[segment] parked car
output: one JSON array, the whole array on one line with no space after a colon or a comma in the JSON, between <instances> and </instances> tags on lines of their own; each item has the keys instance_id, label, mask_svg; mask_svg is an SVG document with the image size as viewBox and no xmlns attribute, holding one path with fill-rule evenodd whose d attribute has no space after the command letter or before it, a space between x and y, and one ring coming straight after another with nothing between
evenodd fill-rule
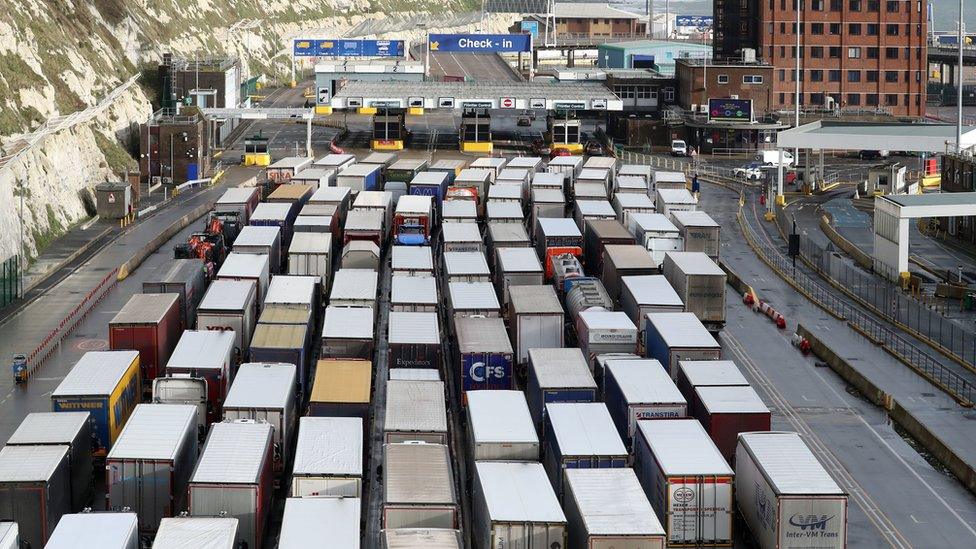
<instances>
[{"instance_id":1,"label":"parked car","mask_svg":"<svg viewBox=\"0 0 976 549\"><path fill-rule=\"evenodd\" d=\"M549 144L546 143L544 139L539 138L534 140L531 145L531 149L533 154L540 157L549 156L554 154L554 152Z\"/></svg>"},{"instance_id":2,"label":"parked car","mask_svg":"<svg viewBox=\"0 0 976 549\"><path fill-rule=\"evenodd\" d=\"M887 158L889 155L889 151L885 150L861 150L858 154L858 158L862 160L873 160Z\"/></svg>"},{"instance_id":3,"label":"parked car","mask_svg":"<svg viewBox=\"0 0 976 549\"><path fill-rule=\"evenodd\" d=\"M737 167L733 169L733 176L736 178L750 180L760 180L763 176L763 164L759 162L751 162L743 166Z\"/></svg>"},{"instance_id":4,"label":"parked car","mask_svg":"<svg viewBox=\"0 0 976 549\"><path fill-rule=\"evenodd\" d=\"M585 153L590 156L602 156L604 152L602 144L595 140L591 140L586 143L585 148Z\"/></svg>"},{"instance_id":5,"label":"parked car","mask_svg":"<svg viewBox=\"0 0 976 549\"><path fill-rule=\"evenodd\" d=\"M565 148L558 147L552 149L551 152L550 158L553 158L561 156L572 156L572 152Z\"/></svg>"},{"instance_id":6,"label":"parked car","mask_svg":"<svg viewBox=\"0 0 976 549\"><path fill-rule=\"evenodd\" d=\"M686 142L683 140L672 140L671 145L671 156L688 156L688 148Z\"/></svg>"},{"instance_id":7,"label":"parked car","mask_svg":"<svg viewBox=\"0 0 976 549\"><path fill-rule=\"evenodd\" d=\"M532 122L530 117L523 115L522 115L517 118L517 126L524 127L532 126L531 125Z\"/></svg>"}]
</instances>

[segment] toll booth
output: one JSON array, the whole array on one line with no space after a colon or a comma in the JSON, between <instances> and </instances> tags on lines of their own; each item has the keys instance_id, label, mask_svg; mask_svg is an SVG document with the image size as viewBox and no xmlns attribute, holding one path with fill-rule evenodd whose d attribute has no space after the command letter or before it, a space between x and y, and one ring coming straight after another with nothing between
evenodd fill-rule
<instances>
[{"instance_id":1,"label":"toll booth","mask_svg":"<svg viewBox=\"0 0 976 549\"><path fill-rule=\"evenodd\" d=\"M269 139L259 134L245 139L244 143L245 151L242 157L242 165L247 166L268 167L271 163L271 156L269 150Z\"/></svg>"},{"instance_id":2,"label":"toll booth","mask_svg":"<svg viewBox=\"0 0 976 549\"><path fill-rule=\"evenodd\" d=\"M460 150L463 152L471 152L492 153L493 147L490 125L490 115L488 109L482 108L464 110L462 115L461 130L461 145Z\"/></svg>"},{"instance_id":3,"label":"toll booth","mask_svg":"<svg viewBox=\"0 0 976 549\"><path fill-rule=\"evenodd\" d=\"M407 139L407 133L404 118L404 113L401 111L383 109L373 116L371 148L374 150L403 150Z\"/></svg>"},{"instance_id":4,"label":"toll booth","mask_svg":"<svg viewBox=\"0 0 976 549\"><path fill-rule=\"evenodd\" d=\"M570 111L547 116L547 137L553 149L558 148L567 150L574 154L582 154L584 147L581 141L581 125L574 112Z\"/></svg>"}]
</instances>

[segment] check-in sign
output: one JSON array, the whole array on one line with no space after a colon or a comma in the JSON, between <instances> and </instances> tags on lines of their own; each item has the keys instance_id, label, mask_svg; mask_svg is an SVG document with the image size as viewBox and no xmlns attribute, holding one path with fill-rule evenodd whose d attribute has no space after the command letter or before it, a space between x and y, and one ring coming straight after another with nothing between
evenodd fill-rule
<instances>
[{"instance_id":1,"label":"check-in sign","mask_svg":"<svg viewBox=\"0 0 976 549\"><path fill-rule=\"evenodd\" d=\"M532 48L532 40L530 34L431 34L429 38L430 52L460 53L487 53L510 52L530 52Z\"/></svg>"}]
</instances>

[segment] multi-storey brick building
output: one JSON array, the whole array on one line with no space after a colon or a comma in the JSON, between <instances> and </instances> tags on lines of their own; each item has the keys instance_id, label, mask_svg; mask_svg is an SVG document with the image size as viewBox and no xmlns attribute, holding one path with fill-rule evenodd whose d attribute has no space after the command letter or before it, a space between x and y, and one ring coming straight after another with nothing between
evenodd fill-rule
<instances>
[{"instance_id":1,"label":"multi-storey brick building","mask_svg":"<svg viewBox=\"0 0 976 549\"><path fill-rule=\"evenodd\" d=\"M801 107L884 109L894 116L924 116L926 80L926 30L925 3L920 0L799 0L801 15L800 33ZM758 59L774 66L773 108L792 109L794 105L797 25L796 0L715 0L715 28L714 57L718 59L741 57L744 49L754 49Z\"/></svg>"}]
</instances>

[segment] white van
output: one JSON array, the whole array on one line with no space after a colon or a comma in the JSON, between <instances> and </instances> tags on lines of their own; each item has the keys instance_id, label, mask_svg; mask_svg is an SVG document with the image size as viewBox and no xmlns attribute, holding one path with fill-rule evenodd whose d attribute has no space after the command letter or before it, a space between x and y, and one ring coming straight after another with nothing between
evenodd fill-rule
<instances>
[{"instance_id":1,"label":"white van","mask_svg":"<svg viewBox=\"0 0 976 549\"><path fill-rule=\"evenodd\" d=\"M783 163L785 167L791 167L794 165L795 161L793 154L787 151L770 150L760 152L755 156L755 160L767 165L778 166L780 161L780 154L782 154Z\"/></svg>"},{"instance_id":2,"label":"white van","mask_svg":"<svg viewBox=\"0 0 976 549\"><path fill-rule=\"evenodd\" d=\"M688 156L688 150L686 142L683 140L676 139L671 141L671 156Z\"/></svg>"}]
</instances>

